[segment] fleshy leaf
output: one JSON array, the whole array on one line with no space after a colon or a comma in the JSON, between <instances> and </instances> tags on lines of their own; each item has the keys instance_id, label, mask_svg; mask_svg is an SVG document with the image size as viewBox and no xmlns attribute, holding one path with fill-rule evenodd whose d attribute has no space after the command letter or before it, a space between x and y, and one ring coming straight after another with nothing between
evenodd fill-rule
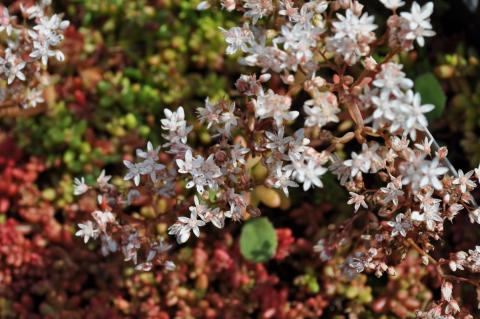
<instances>
[{"instance_id":1,"label":"fleshy leaf","mask_svg":"<svg viewBox=\"0 0 480 319\"><path fill-rule=\"evenodd\" d=\"M249 221L243 226L240 237L240 250L244 258L250 261L257 263L265 262L275 255L277 247L277 236L274 228L270 221L265 216L260 218L256 218Z\"/></svg>"}]
</instances>

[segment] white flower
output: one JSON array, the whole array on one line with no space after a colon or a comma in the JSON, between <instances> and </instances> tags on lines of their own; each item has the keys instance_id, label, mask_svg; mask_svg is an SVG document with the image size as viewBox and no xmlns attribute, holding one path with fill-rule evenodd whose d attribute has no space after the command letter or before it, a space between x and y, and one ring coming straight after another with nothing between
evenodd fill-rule
<instances>
[{"instance_id":1,"label":"white flower","mask_svg":"<svg viewBox=\"0 0 480 319\"><path fill-rule=\"evenodd\" d=\"M418 149L425 153L425 154L430 155L431 151L431 146L433 142L433 139L429 140L428 137L425 137L423 142L422 144L418 143L417 142L414 146Z\"/></svg>"},{"instance_id":2,"label":"white flower","mask_svg":"<svg viewBox=\"0 0 480 319\"><path fill-rule=\"evenodd\" d=\"M105 232L107 224L110 223L114 223L115 221L115 215L112 214L112 212L106 211L100 211L98 210L91 213L97 223L99 227L102 232Z\"/></svg>"},{"instance_id":3,"label":"white flower","mask_svg":"<svg viewBox=\"0 0 480 319\"><path fill-rule=\"evenodd\" d=\"M292 139L290 136L284 137L284 129L283 127L279 127L277 133L277 134L272 133L268 131L265 131L265 135L266 135L269 141L266 143L265 147L272 150L277 151L281 153L285 153L286 149L287 146Z\"/></svg>"},{"instance_id":4,"label":"white flower","mask_svg":"<svg viewBox=\"0 0 480 319\"><path fill-rule=\"evenodd\" d=\"M286 16L288 17L290 21L298 21L299 16L297 7L294 7L294 4L292 0L280 0L280 5L281 9L277 12L281 15Z\"/></svg>"},{"instance_id":5,"label":"white flower","mask_svg":"<svg viewBox=\"0 0 480 319\"><path fill-rule=\"evenodd\" d=\"M167 271L171 271L175 270L176 266L174 262L170 260L167 260L164 264L164 266Z\"/></svg>"},{"instance_id":6,"label":"white flower","mask_svg":"<svg viewBox=\"0 0 480 319\"><path fill-rule=\"evenodd\" d=\"M26 97L26 102L24 103L24 107L27 108L33 108L37 106L37 105L45 102L43 95L43 91L41 89L37 89L33 88L34 89L28 89Z\"/></svg>"},{"instance_id":7,"label":"white flower","mask_svg":"<svg viewBox=\"0 0 480 319\"><path fill-rule=\"evenodd\" d=\"M405 215L401 213L395 217L395 221L388 221L387 223L391 228L392 226L392 231L391 236L394 237L398 235L399 234L404 237L406 237L407 232L411 227L411 223L407 220L405 220Z\"/></svg>"},{"instance_id":8,"label":"white flower","mask_svg":"<svg viewBox=\"0 0 480 319\"><path fill-rule=\"evenodd\" d=\"M230 151L231 162L234 167L238 167L238 164L246 165L245 154L249 153L250 149L242 147L240 144L234 144L233 148Z\"/></svg>"},{"instance_id":9,"label":"white flower","mask_svg":"<svg viewBox=\"0 0 480 319\"><path fill-rule=\"evenodd\" d=\"M249 48L254 42L254 37L249 27L245 24L242 28L238 27L233 27L227 30L220 28L225 38L226 43L228 44L226 51L226 53L230 55L236 53L237 51L248 52Z\"/></svg>"},{"instance_id":10,"label":"white flower","mask_svg":"<svg viewBox=\"0 0 480 319\"><path fill-rule=\"evenodd\" d=\"M103 256L107 256L111 253L117 252L118 248L118 244L113 238L108 235L104 233L100 235L101 243L101 251Z\"/></svg>"},{"instance_id":11,"label":"white flower","mask_svg":"<svg viewBox=\"0 0 480 319\"><path fill-rule=\"evenodd\" d=\"M100 175L99 176L96 181L99 187L102 188L108 185L108 183L112 176L108 175L105 175L105 170L102 170Z\"/></svg>"},{"instance_id":12,"label":"white flower","mask_svg":"<svg viewBox=\"0 0 480 319\"><path fill-rule=\"evenodd\" d=\"M172 248L172 245L168 244L165 244L164 240L162 238L159 242L152 245L151 248L153 250L157 253L161 254L166 252ZM153 257L150 258L150 259L151 260Z\"/></svg>"},{"instance_id":13,"label":"white flower","mask_svg":"<svg viewBox=\"0 0 480 319\"><path fill-rule=\"evenodd\" d=\"M415 190L427 186L431 186L439 191L443 188L442 184L437 176L445 174L449 169L439 165L439 158L435 157L432 161L425 159L425 154L419 153L407 148L405 151L407 157L405 162L400 164L400 171L402 175L402 185L410 185ZM416 195L420 198L422 196Z\"/></svg>"},{"instance_id":14,"label":"white flower","mask_svg":"<svg viewBox=\"0 0 480 319\"><path fill-rule=\"evenodd\" d=\"M124 253L125 259L123 260L127 261L132 260L134 264L137 264L137 260L138 250L141 246L140 240L138 234L139 233L135 230L131 230L129 234L128 235L126 244L123 244L122 249L123 255Z\"/></svg>"},{"instance_id":15,"label":"white flower","mask_svg":"<svg viewBox=\"0 0 480 319\"><path fill-rule=\"evenodd\" d=\"M260 43L255 43L250 51L248 56L240 60L240 64L243 64L251 66L259 66L262 68L262 72L265 72L269 69L279 73L287 69L291 70L296 71L298 67L298 63L297 59L293 56L275 46L265 46L265 38L260 38Z\"/></svg>"},{"instance_id":16,"label":"white flower","mask_svg":"<svg viewBox=\"0 0 480 319\"><path fill-rule=\"evenodd\" d=\"M39 9L42 11L37 18L37 25L33 27L33 30L28 30L28 34L32 40L33 44L33 49L29 56L34 59L40 59L43 65L47 66L49 57L55 57L59 61L63 61L65 58L64 54L60 51L53 48L54 46L58 46L64 39L63 32L69 25L68 20L62 20L59 15L54 15L50 17L47 17L43 15L43 10Z\"/></svg>"},{"instance_id":17,"label":"white flower","mask_svg":"<svg viewBox=\"0 0 480 319\"><path fill-rule=\"evenodd\" d=\"M212 209L206 205L201 204L197 196L194 196L194 200L195 206L189 207L189 210L196 213L205 223L211 222L214 226L221 229L224 225L225 215L217 208Z\"/></svg>"},{"instance_id":18,"label":"white flower","mask_svg":"<svg viewBox=\"0 0 480 319\"><path fill-rule=\"evenodd\" d=\"M196 190L200 193L203 193L205 186L209 186L212 189L216 189L218 185L217 184L216 179L223 175L219 167L215 163L213 154L210 155L206 160L200 155L194 158L192 154L190 148L185 154L185 160L177 159L176 162L179 168L178 172L185 174L189 173L192 177L192 180L187 183L186 187L189 188L196 186Z\"/></svg>"},{"instance_id":19,"label":"white flower","mask_svg":"<svg viewBox=\"0 0 480 319\"><path fill-rule=\"evenodd\" d=\"M41 60L43 65L47 66L48 62L48 58L51 57L56 56L56 51L50 49L48 43L46 42L42 42L34 41L33 44L33 49L29 56L34 59L39 59Z\"/></svg>"},{"instance_id":20,"label":"white flower","mask_svg":"<svg viewBox=\"0 0 480 319\"><path fill-rule=\"evenodd\" d=\"M319 187L323 187L323 184L320 178L323 175L327 172L327 169L317 164L314 159L310 159L306 164L296 165L294 163L295 172L294 170L294 175L298 182L303 183L303 187L304 191L309 190L313 186Z\"/></svg>"},{"instance_id":21,"label":"white flower","mask_svg":"<svg viewBox=\"0 0 480 319\"><path fill-rule=\"evenodd\" d=\"M428 126L428 122L424 114L429 112L433 110L435 106L431 104L421 105L421 95L418 93L414 93L409 90L405 96L406 98L405 110L405 114L407 115L405 124L403 126L404 131L405 129L405 134L409 133L412 140L416 139L416 130L424 131L427 126Z\"/></svg>"},{"instance_id":22,"label":"white flower","mask_svg":"<svg viewBox=\"0 0 480 319\"><path fill-rule=\"evenodd\" d=\"M416 211L412 212L411 217L412 220L420 222L425 222L428 230L429 230L433 231L435 227L436 222L441 223L443 222L443 218L439 215L439 205L438 204L434 205L428 206L424 208L424 212L422 215L420 212Z\"/></svg>"},{"instance_id":23,"label":"white flower","mask_svg":"<svg viewBox=\"0 0 480 319\"><path fill-rule=\"evenodd\" d=\"M135 266L135 270L140 271L150 271L152 269L153 265L151 262L143 262L145 263L141 263Z\"/></svg>"},{"instance_id":24,"label":"white flower","mask_svg":"<svg viewBox=\"0 0 480 319\"><path fill-rule=\"evenodd\" d=\"M412 40L416 40L420 46L424 46L425 42L424 37L430 37L435 35L435 33L432 29L432 26L430 22L430 17L433 12L433 2L429 2L421 7L417 2L413 2L411 9L411 12L402 12L400 16L407 20L409 25L410 31L406 36L407 39Z\"/></svg>"},{"instance_id":25,"label":"white flower","mask_svg":"<svg viewBox=\"0 0 480 319\"><path fill-rule=\"evenodd\" d=\"M79 178L75 178L74 181L74 195L77 196L81 195L87 192L89 188L88 185L85 184L85 178L83 177Z\"/></svg>"},{"instance_id":26,"label":"white flower","mask_svg":"<svg viewBox=\"0 0 480 319\"><path fill-rule=\"evenodd\" d=\"M436 156L432 161L425 161L423 165L421 166L420 170L423 176L420 181L420 188L428 185L433 186L436 190L441 190L443 187L440 181L436 176L443 175L448 172L448 168L439 166L439 160Z\"/></svg>"},{"instance_id":27,"label":"white flower","mask_svg":"<svg viewBox=\"0 0 480 319\"><path fill-rule=\"evenodd\" d=\"M480 246L476 246L475 249L476 250L470 250L468 251L469 255L467 259L470 268L475 272L479 272L480 270Z\"/></svg>"},{"instance_id":28,"label":"white flower","mask_svg":"<svg viewBox=\"0 0 480 319\"><path fill-rule=\"evenodd\" d=\"M305 122L305 126L310 127L318 127L320 128L327 124L331 122L337 123L339 119L336 114L340 113L340 109L339 109L336 95L335 95L330 92L321 92L316 94L314 98L305 102L304 106L304 110L307 115Z\"/></svg>"},{"instance_id":29,"label":"white flower","mask_svg":"<svg viewBox=\"0 0 480 319\"><path fill-rule=\"evenodd\" d=\"M436 198L432 197L433 193L433 189L430 189L429 191L424 194L416 193L415 195L418 201L420 201L420 208L426 210L430 206L438 206L441 202L441 200Z\"/></svg>"},{"instance_id":30,"label":"white flower","mask_svg":"<svg viewBox=\"0 0 480 319\"><path fill-rule=\"evenodd\" d=\"M1 11L0 16L0 32L6 31L7 35L7 36L11 36L13 30L13 26L11 22L11 21L15 19L17 17L11 17L9 14L7 7L4 6L0 7Z\"/></svg>"},{"instance_id":31,"label":"white flower","mask_svg":"<svg viewBox=\"0 0 480 319\"><path fill-rule=\"evenodd\" d=\"M345 16L338 14L337 15L338 20L332 23L334 31L335 32L334 37L339 39L347 37L357 41L357 37L372 37L371 32L375 30L377 27L374 23L374 16L370 16L366 13L359 17L350 9L346 9Z\"/></svg>"},{"instance_id":32,"label":"white flower","mask_svg":"<svg viewBox=\"0 0 480 319\"><path fill-rule=\"evenodd\" d=\"M475 182L471 180L472 174L473 176L474 171L469 171L465 175L461 169L459 170L458 171L458 177L451 182L455 185L459 185L461 192L466 194L467 190L472 189L476 187L476 183Z\"/></svg>"},{"instance_id":33,"label":"white flower","mask_svg":"<svg viewBox=\"0 0 480 319\"><path fill-rule=\"evenodd\" d=\"M471 223L476 223L480 224L480 208L477 208L473 210L469 210L469 218Z\"/></svg>"},{"instance_id":34,"label":"white flower","mask_svg":"<svg viewBox=\"0 0 480 319\"><path fill-rule=\"evenodd\" d=\"M157 254L161 254L167 251L171 248L171 245L166 245L163 241L161 239L159 243L153 243L150 248L147 255L146 260L145 262L140 264L135 267L136 270L149 271L153 267L153 263L152 262ZM166 264L169 263L173 264L173 269L175 266L172 261L168 261L164 263L167 268Z\"/></svg>"},{"instance_id":35,"label":"white flower","mask_svg":"<svg viewBox=\"0 0 480 319\"><path fill-rule=\"evenodd\" d=\"M326 39L326 44L329 51L333 52L342 57L344 61L350 65L357 63L360 57L369 55L370 51L369 44L375 40L375 35L373 32L377 27L374 23L374 17L365 13L360 17L354 14L350 7L346 12L345 16L337 13L337 21L332 22L334 35Z\"/></svg>"},{"instance_id":36,"label":"white flower","mask_svg":"<svg viewBox=\"0 0 480 319\"><path fill-rule=\"evenodd\" d=\"M475 175L478 181L480 182L480 164L477 169L476 167L474 170L475 174Z\"/></svg>"},{"instance_id":37,"label":"white flower","mask_svg":"<svg viewBox=\"0 0 480 319\"><path fill-rule=\"evenodd\" d=\"M164 109L165 118L161 120L162 129L168 131L168 133L163 135L163 136L167 142L164 146L170 146L170 151L177 154L175 148L180 148L185 146L181 146L186 143L188 134L192 129L192 127L187 127L187 124L185 120L185 115L183 107L180 107L174 112L168 109Z\"/></svg>"},{"instance_id":38,"label":"white flower","mask_svg":"<svg viewBox=\"0 0 480 319\"><path fill-rule=\"evenodd\" d=\"M278 165L276 169L274 172L274 180L273 187L277 188L281 188L288 198L289 194L288 187L298 187L298 184L291 180L291 176L293 172L292 170L286 170L279 166Z\"/></svg>"},{"instance_id":39,"label":"white flower","mask_svg":"<svg viewBox=\"0 0 480 319\"><path fill-rule=\"evenodd\" d=\"M394 184L396 183L391 182L387 184L387 187L380 188L381 192L382 192L386 194L384 200L386 205L387 204L392 201L394 205L398 205L398 197L403 195L405 193L400 189Z\"/></svg>"},{"instance_id":40,"label":"white flower","mask_svg":"<svg viewBox=\"0 0 480 319\"><path fill-rule=\"evenodd\" d=\"M316 158L318 154L313 148L309 148L310 140L307 138L305 138L305 133L303 127L302 129L298 129L290 140L288 147L289 148L288 155L292 162L297 161L303 159L306 152L310 150L312 154L308 155L313 158ZM326 160L320 164L324 164L328 161Z\"/></svg>"},{"instance_id":41,"label":"white flower","mask_svg":"<svg viewBox=\"0 0 480 319\"><path fill-rule=\"evenodd\" d=\"M311 23L309 18L307 18L308 22L304 23L300 22L292 25L288 24L281 26L281 35L275 38L272 43L276 44L283 43L283 49L292 52L299 63L304 63L312 59L313 55L311 48L315 48L317 45L317 37L324 31L323 26L318 27ZM308 16L311 17L312 13Z\"/></svg>"},{"instance_id":42,"label":"white flower","mask_svg":"<svg viewBox=\"0 0 480 319\"><path fill-rule=\"evenodd\" d=\"M367 174L371 166L371 161L363 154L358 154L354 152L352 152L350 160L343 161L343 165L347 167L351 168L351 177L355 177L360 171Z\"/></svg>"},{"instance_id":43,"label":"white flower","mask_svg":"<svg viewBox=\"0 0 480 319\"><path fill-rule=\"evenodd\" d=\"M262 119L269 118L273 118L277 127L281 127L284 121L291 121L297 118L300 112L296 111L289 111L291 104L291 97L275 94L271 89L265 94L262 90L255 101L254 99L253 102L255 109L255 113L256 117Z\"/></svg>"},{"instance_id":44,"label":"white flower","mask_svg":"<svg viewBox=\"0 0 480 319\"><path fill-rule=\"evenodd\" d=\"M224 213L225 217L231 218L235 221L237 221L241 220L244 211L248 205L244 194L237 194L232 188L228 188L224 196L228 202L229 206L230 204L230 209Z\"/></svg>"},{"instance_id":45,"label":"white flower","mask_svg":"<svg viewBox=\"0 0 480 319\"><path fill-rule=\"evenodd\" d=\"M157 182L157 172L162 170L166 167L164 165L156 162L152 158L152 156L155 156L153 150L150 155L143 162L135 164L139 170L141 175L149 175L152 182L155 183Z\"/></svg>"},{"instance_id":46,"label":"white flower","mask_svg":"<svg viewBox=\"0 0 480 319\"><path fill-rule=\"evenodd\" d=\"M401 0L380 0L385 7L392 10L395 10L405 5L405 2Z\"/></svg>"},{"instance_id":47,"label":"white flower","mask_svg":"<svg viewBox=\"0 0 480 319\"><path fill-rule=\"evenodd\" d=\"M55 14L50 17L43 16L39 18L40 22L32 28L38 33L33 32L29 32L29 35L35 40L46 41L47 45L57 46L63 39L63 35L61 31L65 30L69 25L69 21L65 20L61 20L60 15Z\"/></svg>"},{"instance_id":48,"label":"white flower","mask_svg":"<svg viewBox=\"0 0 480 319\"><path fill-rule=\"evenodd\" d=\"M44 11L42 6L40 5L33 5L27 8L27 9L22 5L24 4L20 4L20 6L22 13L27 15L29 19L33 19L35 18L44 16Z\"/></svg>"},{"instance_id":49,"label":"white flower","mask_svg":"<svg viewBox=\"0 0 480 319\"><path fill-rule=\"evenodd\" d=\"M200 167L201 165L201 161L200 157L197 157L194 161L191 149L188 149L185 154L184 160L180 159L176 159L177 166L179 167L178 171L181 173L185 173L183 174L190 173L195 167L195 169Z\"/></svg>"},{"instance_id":50,"label":"white flower","mask_svg":"<svg viewBox=\"0 0 480 319\"><path fill-rule=\"evenodd\" d=\"M210 208L206 205L202 205L199 200L197 196L195 194L194 198L194 202L195 206L190 206L189 208L190 212L195 213L195 215L201 217L205 215L209 209Z\"/></svg>"},{"instance_id":51,"label":"white flower","mask_svg":"<svg viewBox=\"0 0 480 319\"><path fill-rule=\"evenodd\" d=\"M123 160L124 165L128 168L128 171L124 178L124 180L128 180L133 179L135 185L137 186L139 185L142 172L141 167L137 164L131 162L127 160Z\"/></svg>"},{"instance_id":52,"label":"white flower","mask_svg":"<svg viewBox=\"0 0 480 319\"><path fill-rule=\"evenodd\" d=\"M75 234L75 236L82 237L83 237L84 241L84 244L88 242L90 238L96 239L97 238L99 233L99 229L97 228L96 227L92 221L87 221L84 223L79 223L78 226L80 229Z\"/></svg>"},{"instance_id":53,"label":"white flower","mask_svg":"<svg viewBox=\"0 0 480 319\"><path fill-rule=\"evenodd\" d=\"M219 124L220 123L221 111L217 104L214 104L210 103L210 101L208 97L207 97L205 101L205 107L201 107L197 108L198 116L199 120L203 123L207 123L207 129L210 129L211 126L215 124Z\"/></svg>"},{"instance_id":54,"label":"white flower","mask_svg":"<svg viewBox=\"0 0 480 319\"><path fill-rule=\"evenodd\" d=\"M405 75L401 70L403 66L390 62L382 65L382 71L378 73L372 83L375 88L366 90L360 99L369 107L374 106L374 111L371 117L366 120L368 122L373 121L373 129L388 127L391 133L398 133L397 131L401 129L404 135L409 135L413 141L416 139L416 134L417 130L424 131L428 125L427 119L424 114L434 110L434 105L429 104L421 105L421 97L419 93L415 93L410 89L413 85L413 81L405 77Z\"/></svg>"},{"instance_id":55,"label":"white flower","mask_svg":"<svg viewBox=\"0 0 480 319\"><path fill-rule=\"evenodd\" d=\"M204 226L206 222L197 219L197 213L195 208L191 212L190 218L184 217L179 217L178 222L173 225L169 228L169 235L175 235L178 243L180 244L184 243L188 240L190 236L190 232L193 232L196 237L199 237L200 233L199 227Z\"/></svg>"},{"instance_id":56,"label":"white flower","mask_svg":"<svg viewBox=\"0 0 480 319\"><path fill-rule=\"evenodd\" d=\"M449 266L451 270L455 272L456 271L459 269L460 270L464 270L464 267L467 260L466 260L468 256L467 252L461 251L454 254L449 263Z\"/></svg>"},{"instance_id":57,"label":"white flower","mask_svg":"<svg viewBox=\"0 0 480 319\"><path fill-rule=\"evenodd\" d=\"M409 145L410 141L406 138L408 137L403 136L400 138L397 136L393 136L391 139L392 145L392 149L397 152L401 152L407 149Z\"/></svg>"},{"instance_id":58,"label":"white flower","mask_svg":"<svg viewBox=\"0 0 480 319\"><path fill-rule=\"evenodd\" d=\"M374 266L372 262L373 258L377 255L378 251L374 248L370 248L367 254L360 252L355 252L354 257L352 256L349 257L346 262L347 263L349 267L353 268L357 273L361 273L362 272L367 268L373 268Z\"/></svg>"},{"instance_id":59,"label":"white flower","mask_svg":"<svg viewBox=\"0 0 480 319\"><path fill-rule=\"evenodd\" d=\"M368 206L365 201L365 196L361 195L358 194L353 192L349 192L349 193L351 197L347 203L348 205L354 204L355 212L357 212L360 207L361 206L366 209L368 208Z\"/></svg>"},{"instance_id":60,"label":"white flower","mask_svg":"<svg viewBox=\"0 0 480 319\"><path fill-rule=\"evenodd\" d=\"M381 70L375 77L375 79L372 84L381 90L381 96L387 97L391 94L397 97L403 96L403 91L413 88L413 81L405 77L405 74L402 70L403 66L399 64L393 62L389 62L381 65Z\"/></svg>"},{"instance_id":61,"label":"white flower","mask_svg":"<svg viewBox=\"0 0 480 319\"><path fill-rule=\"evenodd\" d=\"M343 161L336 155L333 155L331 159L332 163L329 167L329 169L332 173L336 175L342 186L347 182L351 176L351 169L350 167L345 165Z\"/></svg>"},{"instance_id":62,"label":"white flower","mask_svg":"<svg viewBox=\"0 0 480 319\"><path fill-rule=\"evenodd\" d=\"M244 0L244 8L247 10L244 15L246 17L250 17L252 20L253 24L256 24L259 19L267 15L273 11L273 7L272 0Z\"/></svg>"},{"instance_id":63,"label":"white flower","mask_svg":"<svg viewBox=\"0 0 480 319\"><path fill-rule=\"evenodd\" d=\"M402 106L401 104L401 100L395 99L392 100L388 95L380 94L380 96L372 96L371 99L372 105L376 108L372 116L374 120L374 125L373 123L374 128L378 128L387 123L392 122L396 119L396 115L397 115ZM399 125L396 125L397 130ZM391 127L395 127L392 124Z\"/></svg>"},{"instance_id":64,"label":"white flower","mask_svg":"<svg viewBox=\"0 0 480 319\"><path fill-rule=\"evenodd\" d=\"M10 49L5 49L5 58L0 58L0 74L4 74L7 78L7 83L8 85L12 84L16 77L17 78L22 81L25 81L25 76L22 70L26 66L26 62L23 61L18 57L13 54Z\"/></svg>"},{"instance_id":65,"label":"white flower","mask_svg":"<svg viewBox=\"0 0 480 319\"><path fill-rule=\"evenodd\" d=\"M450 213L448 217L450 221L458 214L458 212L464 209L464 206L460 204L456 203L455 203L448 208L448 212Z\"/></svg>"},{"instance_id":66,"label":"white flower","mask_svg":"<svg viewBox=\"0 0 480 319\"><path fill-rule=\"evenodd\" d=\"M322 261L327 261L331 259L332 258L331 253L327 247L326 246L326 240L322 238L323 239L318 240L318 241L314 247L313 245L313 248L314 252L318 253L321 260Z\"/></svg>"},{"instance_id":67,"label":"white flower","mask_svg":"<svg viewBox=\"0 0 480 319\"><path fill-rule=\"evenodd\" d=\"M223 129L219 130L223 134L230 137L232 128L236 127L238 123L236 115L234 114L235 110L235 103L232 103L228 108L228 110L222 113L220 119L223 125Z\"/></svg>"},{"instance_id":68,"label":"white flower","mask_svg":"<svg viewBox=\"0 0 480 319\"><path fill-rule=\"evenodd\" d=\"M182 127L186 125L184 109L180 106L175 112L172 112L172 111L168 109L164 109L165 118L161 120L162 128L162 129L171 131L175 131L180 127Z\"/></svg>"},{"instance_id":69,"label":"white flower","mask_svg":"<svg viewBox=\"0 0 480 319\"><path fill-rule=\"evenodd\" d=\"M153 161L157 161L158 159L158 154L159 152L161 147L159 146L155 148L153 148L153 144L149 141L148 140L147 147L147 151L142 151L144 150L138 149L136 151L136 155L141 158L145 159L149 159Z\"/></svg>"}]
</instances>

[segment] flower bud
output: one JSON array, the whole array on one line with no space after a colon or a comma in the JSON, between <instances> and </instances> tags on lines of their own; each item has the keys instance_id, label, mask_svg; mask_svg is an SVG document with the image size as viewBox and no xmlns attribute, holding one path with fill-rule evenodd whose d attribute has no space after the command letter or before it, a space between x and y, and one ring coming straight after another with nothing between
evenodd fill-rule
<instances>
[{"instance_id":1,"label":"flower bud","mask_svg":"<svg viewBox=\"0 0 480 319\"><path fill-rule=\"evenodd\" d=\"M372 56L370 56L366 58L364 62L365 68L370 71L374 71L375 70L377 66L377 62L375 60Z\"/></svg>"},{"instance_id":2,"label":"flower bud","mask_svg":"<svg viewBox=\"0 0 480 319\"><path fill-rule=\"evenodd\" d=\"M356 1L352 3L351 8L352 11L355 15L360 16L362 14L363 8L364 6L358 2Z\"/></svg>"},{"instance_id":3,"label":"flower bud","mask_svg":"<svg viewBox=\"0 0 480 319\"><path fill-rule=\"evenodd\" d=\"M451 283L447 281L445 281L442 285L441 290L443 300L450 301L452 296L452 291L453 287Z\"/></svg>"},{"instance_id":4,"label":"flower bud","mask_svg":"<svg viewBox=\"0 0 480 319\"><path fill-rule=\"evenodd\" d=\"M228 11L230 12L234 10L235 10L236 4L235 0L223 0L222 2L222 6Z\"/></svg>"},{"instance_id":5,"label":"flower bud","mask_svg":"<svg viewBox=\"0 0 480 319\"><path fill-rule=\"evenodd\" d=\"M264 83L270 80L271 78L271 74L267 73L264 73L266 74L262 74L259 78L259 81Z\"/></svg>"},{"instance_id":6,"label":"flower bud","mask_svg":"<svg viewBox=\"0 0 480 319\"><path fill-rule=\"evenodd\" d=\"M291 74L287 74L289 75L282 75L281 77L282 81L286 84L293 84L295 81L295 77Z\"/></svg>"},{"instance_id":7,"label":"flower bud","mask_svg":"<svg viewBox=\"0 0 480 319\"><path fill-rule=\"evenodd\" d=\"M444 195L443 198L443 202L445 203L449 203L450 199L450 193L449 195L448 193Z\"/></svg>"},{"instance_id":8,"label":"flower bud","mask_svg":"<svg viewBox=\"0 0 480 319\"><path fill-rule=\"evenodd\" d=\"M445 159L447 157L448 153L448 149L445 147L440 147L438 151L437 150L437 155L440 159L441 160Z\"/></svg>"}]
</instances>

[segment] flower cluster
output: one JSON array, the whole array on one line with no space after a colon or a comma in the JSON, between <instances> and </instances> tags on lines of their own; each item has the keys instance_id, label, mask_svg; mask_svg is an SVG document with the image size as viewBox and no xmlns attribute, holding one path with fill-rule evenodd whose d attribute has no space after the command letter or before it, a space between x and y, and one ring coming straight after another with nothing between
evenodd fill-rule
<instances>
[{"instance_id":1,"label":"flower cluster","mask_svg":"<svg viewBox=\"0 0 480 319\"><path fill-rule=\"evenodd\" d=\"M381 66L381 70L375 77L372 83L372 87L367 87L365 94L361 96L364 107L369 108L373 107L374 111L370 119L373 128L376 130L387 126L392 134L399 129L405 134L409 134L412 139L415 141L417 130L424 131L428 124L424 114L433 110L434 106L430 104L421 105L421 97L419 93L414 93L411 89L413 86L413 81L405 77L405 75L401 70L403 66L389 61Z\"/></svg>"},{"instance_id":2,"label":"flower cluster","mask_svg":"<svg viewBox=\"0 0 480 319\"><path fill-rule=\"evenodd\" d=\"M101 236L104 251L115 252L119 246L127 259L133 261L138 269L149 269L155 264L170 265L162 254L166 249L144 223L117 218L125 207L138 201L171 200L171 205L157 218L169 223L168 232L181 244L190 239L192 233L198 238L211 222L216 228L224 228L227 218L236 221L259 215L258 202L275 207L280 206L257 196L272 191L279 198L287 196L301 185L304 192L323 186L322 178L330 171L350 195L347 204L353 205L352 217L331 229L315 248L325 263L335 255L348 252L341 271L350 279L360 272L395 275L395 266L411 249L420 254L424 263L435 268L437 276L445 282L440 309L435 303L424 317L457 314L462 310L451 294L452 286L446 279L452 277L442 267L448 263L452 271L459 269L478 270L478 250L452 254L450 259L435 259L430 254L444 234L444 223L455 222L460 212L466 212L473 222L480 222L480 213L470 192L476 187L480 170L464 173L453 168L447 158L447 149L438 146L428 130L426 114L433 109L433 105L421 103L421 95L413 91L413 83L402 70L397 54L413 50L415 41L420 47L425 44L424 38L434 35L430 21L433 4L420 5L414 2L409 12L396 13L403 1L380 1L392 11L385 33L377 36L374 20L357 0L293 2L286 1L245 0L240 4L224 0L223 7L230 11L237 9L244 13L245 24L227 30L222 29L227 45L226 54L241 54L240 63L260 68L261 75L243 75L237 80L235 93L229 98L209 99L197 111L197 122L183 107L165 110L161 125L165 142L161 148L148 144L147 151L136 151L141 162L124 161L128 171L123 180L133 180L132 189L124 192L104 180L95 187L99 194L101 210L93 212L93 220L81 224L77 235L87 240ZM190 134L200 129L208 133L209 139L199 146ZM377 62L372 56L379 45L388 52ZM75 190L78 195L90 189L79 179ZM143 246L145 262L138 263L138 255ZM460 276L458 281L476 285L475 281ZM260 27L275 15L270 28ZM209 2L202 2L198 9L208 9ZM360 232L348 232L354 227L361 227Z\"/></svg>"},{"instance_id":3,"label":"flower cluster","mask_svg":"<svg viewBox=\"0 0 480 319\"><path fill-rule=\"evenodd\" d=\"M0 90L0 107L20 106L22 109L35 107L44 102L43 91L50 82L46 69L49 59L54 57L58 61L64 61L64 54L59 49L64 38L63 34L69 25L68 21L62 19L62 15L55 14L49 15L51 0L42 0L37 4L26 7L21 6L11 10L5 6L0 6L0 33L4 34L0 46L0 79L6 83ZM10 15L15 12L19 15Z\"/></svg>"}]
</instances>

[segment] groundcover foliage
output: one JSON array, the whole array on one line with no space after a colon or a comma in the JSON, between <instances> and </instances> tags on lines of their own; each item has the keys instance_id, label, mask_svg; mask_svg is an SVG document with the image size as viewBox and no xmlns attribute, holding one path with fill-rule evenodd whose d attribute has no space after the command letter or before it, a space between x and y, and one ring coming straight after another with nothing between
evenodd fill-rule
<instances>
[{"instance_id":1,"label":"groundcover foliage","mask_svg":"<svg viewBox=\"0 0 480 319\"><path fill-rule=\"evenodd\" d=\"M480 268L478 185L480 181L479 104L478 9L473 1L330 0L326 1L258 0L189 1L185 0L31 1L4 1L0 6L0 318L453 318L477 318Z\"/></svg>"}]
</instances>

